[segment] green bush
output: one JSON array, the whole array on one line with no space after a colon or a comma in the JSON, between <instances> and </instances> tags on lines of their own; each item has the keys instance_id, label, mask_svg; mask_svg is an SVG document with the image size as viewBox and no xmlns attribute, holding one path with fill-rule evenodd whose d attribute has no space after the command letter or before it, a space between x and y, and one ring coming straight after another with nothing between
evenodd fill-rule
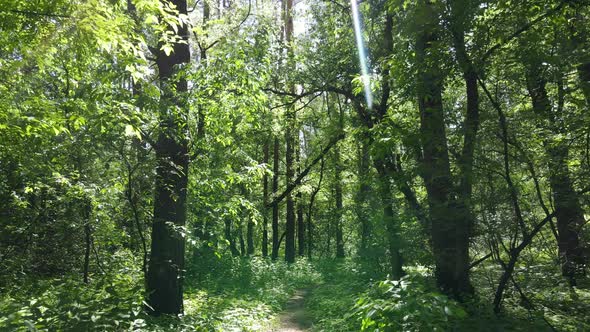
<instances>
[{"instance_id":1,"label":"green bush","mask_svg":"<svg viewBox=\"0 0 590 332\"><path fill-rule=\"evenodd\" d=\"M449 331L456 321L461 320L467 316L466 312L454 301L443 295L432 291L421 282L411 277L407 276L398 281L385 280L374 284L369 291L359 298L356 304L353 316L360 321L361 331Z\"/></svg>"},{"instance_id":2,"label":"green bush","mask_svg":"<svg viewBox=\"0 0 590 332\"><path fill-rule=\"evenodd\" d=\"M109 278L101 278L96 283L88 285L74 279L36 281L23 288L2 295L0 302L0 312L7 313L0 316L0 331L85 331L98 330L107 331L140 329L145 326L145 316L142 308L143 288L136 275L132 273L124 274L115 274Z\"/></svg>"}]
</instances>

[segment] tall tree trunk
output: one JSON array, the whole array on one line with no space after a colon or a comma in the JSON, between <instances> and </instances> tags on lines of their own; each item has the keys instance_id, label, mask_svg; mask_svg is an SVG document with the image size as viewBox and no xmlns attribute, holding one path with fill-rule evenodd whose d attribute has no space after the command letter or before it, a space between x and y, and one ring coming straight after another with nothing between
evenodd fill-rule
<instances>
[{"instance_id":1,"label":"tall tree trunk","mask_svg":"<svg viewBox=\"0 0 590 332\"><path fill-rule=\"evenodd\" d=\"M90 217L92 206L88 198L84 204L82 214L84 224L85 244L84 264L83 269L83 279L84 283L89 283L89 272L90 254L92 243L92 238L90 222Z\"/></svg>"},{"instance_id":2,"label":"tall tree trunk","mask_svg":"<svg viewBox=\"0 0 590 332\"><path fill-rule=\"evenodd\" d=\"M271 256L272 260L276 260L278 258L279 244L279 202L274 202L272 206L272 249ZM272 186L273 196L278 193L279 160L280 147L279 142L279 138L275 137L274 141L273 156L273 171Z\"/></svg>"},{"instance_id":3,"label":"tall tree trunk","mask_svg":"<svg viewBox=\"0 0 590 332\"><path fill-rule=\"evenodd\" d=\"M240 247L240 254L241 256L245 256L247 253L246 245L244 239L243 233L243 229L242 225L239 225L238 231L238 235Z\"/></svg>"},{"instance_id":4,"label":"tall tree trunk","mask_svg":"<svg viewBox=\"0 0 590 332\"><path fill-rule=\"evenodd\" d=\"M308 234L307 239L307 256L310 261L312 257L313 245L313 234L312 230L313 210L315 199L321 188L322 180L323 180L324 168L325 163L322 157L320 171L320 176L317 187L313 191L310 196L309 208L307 218L308 216L307 229Z\"/></svg>"},{"instance_id":5,"label":"tall tree trunk","mask_svg":"<svg viewBox=\"0 0 590 332\"><path fill-rule=\"evenodd\" d=\"M232 256L236 257L240 255L239 251L238 251L232 232L232 223L231 219L227 218L226 218L224 222L225 226L224 230L224 234L226 239L229 243L230 253L231 251Z\"/></svg>"},{"instance_id":6,"label":"tall tree trunk","mask_svg":"<svg viewBox=\"0 0 590 332\"><path fill-rule=\"evenodd\" d=\"M345 252L343 234L343 199L342 176L342 172L343 168L341 159L341 155L339 145L335 145L334 150L335 183L336 217L336 258L345 258ZM338 107L338 111L335 115L338 121L338 129L340 133L344 133L344 110L341 104L339 96L336 96L336 99ZM329 108L328 100L328 96L326 96L326 102Z\"/></svg>"},{"instance_id":7,"label":"tall tree trunk","mask_svg":"<svg viewBox=\"0 0 590 332\"><path fill-rule=\"evenodd\" d=\"M247 244L247 255L253 255L255 250L254 245L253 235L254 233L254 222L250 219L248 220L247 227L247 240L246 238Z\"/></svg>"},{"instance_id":8,"label":"tall tree trunk","mask_svg":"<svg viewBox=\"0 0 590 332\"><path fill-rule=\"evenodd\" d=\"M302 198L302 194L301 191L298 191L297 196L297 244L298 256L305 256L305 231L304 210L304 206ZM300 147L299 143L296 150L297 165L297 169L298 175L301 171L300 164L300 153L301 155Z\"/></svg>"},{"instance_id":9,"label":"tall tree trunk","mask_svg":"<svg viewBox=\"0 0 590 332\"><path fill-rule=\"evenodd\" d=\"M334 159L335 177L334 181L335 203L335 217L336 253L336 258L344 258L345 255L343 237L342 221L343 213L343 200L342 181L341 176L342 168L340 158L340 151L337 145L334 151Z\"/></svg>"},{"instance_id":10,"label":"tall tree trunk","mask_svg":"<svg viewBox=\"0 0 590 332\"><path fill-rule=\"evenodd\" d=\"M263 217L263 223L262 246L262 256L266 258L268 255L268 209L266 205L268 201L268 174L265 172L263 176L263 205L262 209ZM269 160L269 151L270 147L268 141L266 141L263 148L263 163L268 166Z\"/></svg>"},{"instance_id":11,"label":"tall tree trunk","mask_svg":"<svg viewBox=\"0 0 590 332\"><path fill-rule=\"evenodd\" d=\"M465 41L465 33L470 17L468 13L470 7L461 1L451 1L453 19L451 23L451 31L458 64L462 71L465 84L467 100L466 113L463 123L463 144L460 156L458 161L459 167L459 183L456 208L457 208L457 217L469 233L464 234L468 237L471 235L473 227L472 204L473 172L473 164L476 141L479 128L479 103L478 76L472 61L467 51ZM461 244L467 245L469 239L461 238ZM458 250L468 252L468 248L458 248Z\"/></svg>"},{"instance_id":12,"label":"tall tree trunk","mask_svg":"<svg viewBox=\"0 0 590 332\"><path fill-rule=\"evenodd\" d=\"M401 242L399 222L396 218L392 201L393 195L391 191L391 179L389 170L390 166L385 160L376 159L375 164L378 174L380 196L382 200L383 210L383 223L386 228L388 236L390 267L390 277L394 280L399 280L404 274L402 257L400 252L401 246Z\"/></svg>"},{"instance_id":13,"label":"tall tree trunk","mask_svg":"<svg viewBox=\"0 0 590 332\"><path fill-rule=\"evenodd\" d=\"M296 124L295 111L292 106L287 109L286 116L286 128L285 132L286 148L286 184L289 185L294 181L295 138L296 130ZM288 193L286 200L286 220L285 255L285 260L290 263L294 262L296 254L295 249L295 202L291 193ZM285 29L285 40L287 47L287 62L291 67L292 57L292 49L291 45L293 32L293 18L292 14L293 0L284 0L283 5L283 10ZM294 92L294 86L289 82L287 82L290 91Z\"/></svg>"},{"instance_id":14,"label":"tall tree trunk","mask_svg":"<svg viewBox=\"0 0 590 332\"><path fill-rule=\"evenodd\" d=\"M422 150L421 173L426 187L431 221L431 233L435 265L435 274L437 283L442 291L456 298L461 298L464 294L473 292L469 277L469 228L461 214L458 214L450 168L442 100L443 75L438 65L440 61L433 58L432 44L438 40L438 16L431 2L424 0L420 0L416 16L419 22L416 44L417 65L418 69L417 88L420 117L420 126Z\"/></svg>"},{"instance_id":15,"label":"tall tree trunk","mask_svg":"<svg viewBox=\"0 0 590 332\"><path fill-rule=\"evenodd\" d=\"M190 60L187 24L178 27L178 36L185 42L173 44L173 52L167 55L159 46L156 56L161 93L159 118L160 130L155 147L157 164L151 250L147 279L148 303L152 314L180 314L183 310L183 278L185 241L183 237L179 235L176 227L184 227L186 220L186 202L188 178L188 147L186 131L186 117L187 107L186 103L187 83L184 77L173 82L175 66L188 64ZM186 0L171 0L170 3L175 6L180 15L187 15L187 7ZM174 32L170 27L170 33Z\"/></svg>"},{"instance_id":16,"label":"tall tree trunk","mask_svg":"<svg viewBox=\"0 0 590 332\"><path fill-rule=\"evenodd\" d=\"M590 111L590 62L585 62L587 63L580 64L577 69L580 82L580 86L586 101L587 112L588 111Z\"/></svg>"},{"instance_id":17,"label":"tall tree trunk","mask_svg":"<svg viewBox=\"0 0 590 332\"><path fill-rule=\"evenodd\" d=\"M369 245L369 241L372 230L370 218L368 211L368 199L370 191L369 178L368 173L370 165L369 147L366 139L361 139L358 148L358 166L357 171L358 185L358 189L356 197L356 212L358 224L360 225L360 244L359 253L362 258L367 258L367 256Z\"/></svg>"},{"instance_id":18,"label":"tall tree trunk","mask_svg":"<svg viewBox=\"0 0 590 332\"><path fill-rule=\"evenodd\" d=\"M239 230L240 238L240 243L242 247L242 255L245 256L253 255L255 250L254 245L254 221L251 216L248 210L242 207L241 216L242 216L240 226L240 232ZM240 184L240 191L242 195L245 199L250 199L250 193L248 189L244 186ZM244 246L243 229L242 225L244 220L247 220L246 227L246 241Z\"/></svg>"},{"instance_id":19,"label":"tall tree trunk","mask_svg":"<svg viewBox=\"0 0 590 332\"><path fill-rule=\"evenodd\" d=\"M286 222L285 255L285 260L290 263L295 262L295 202L292 193L288 193L286 200ZM286 136L287 145L286 146L286 183L290 183L294 180L293 158L294 160L293 145L292 128L288 128ZM294 122L293 116L288 116L288 122ZM292 124L288 124L288 126L292 126Z\"/></svg>"},{"instance_id":20,"label":"tall tree trunk","mask_svg":"<svg viewBox=\"0 0 590 332\"><path fill-rule=\"evenodd\" d=\"M544 145L549 162L549 180L554 199L558 233L558 244L559 254L562 266L562 274L568 279L573 286L576 282L575 278L579 271L582 271L586 260L582 244L579 238L579 233L585 222L584 213L571 180L567 163L569 151L568 143L554 138L564 131L553 112L546 88L546 82L540 75L540 67L532 64L527 71L527 86L532 102L534 111L540 118L543 123L548 123L550 133L544 141ZM559 86L559 97L558 113L563 112L562 101L564 97L563 87Z\"/></svg>"}]
</instances>

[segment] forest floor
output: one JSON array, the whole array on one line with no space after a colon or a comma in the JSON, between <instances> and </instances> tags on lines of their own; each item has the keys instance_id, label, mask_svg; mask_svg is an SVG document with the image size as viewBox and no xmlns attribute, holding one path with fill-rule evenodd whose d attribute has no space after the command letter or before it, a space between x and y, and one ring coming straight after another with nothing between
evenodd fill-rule
<instances>
[{"instance_id":1,"label":"forest floor","mask_svg":"<svg viewBox=\"0 0 590 332\"><path fill-rule=\"evenodd\" d=\"M309 314L306 310L305 305L306 300L312 291L311 288L297 289L292 297L288 301L284 312L279 315L280 326L274 331L279 332L290 332L307 331L312 327L313 323Z\"/></svg>"},{"instance_id":2,"label":"forest floor","mask_svg":"<svg viewBox=\"0 0 590 332\"><path fill-rule=\"evenodd\" d=\"M499 279L501 271L492 264L483 264L472 272L472 282L478 286L479 298L460 306L437 292L431 272L427 267L407 266L408 276L400 282L386 281L386 271L372 268L381 266L377 263L370 264L351 260L318 260L311 262L304 259L292 264L255 257L251 258L215 257L208 261L192 261L187 274L184 304L185 314L180 317L152 317L145 314L142 276L138 268L109 271L108 275L96 276L89 285L84 283L79 278L26 281L19 287L0 293L0 331L118 331L122 330L158 332L181 331L212 331L235 332L248 331L275 332L322 331L339 332L383 330L418 330L494 331L590 331L590 325L587 320L590 304L590 277L582 288L571 289L564 283L559 270L552 265L521 267L517 279L523 292L535 307L523 302L522 296L512 288L507 291L502 314L494 315L488 299L493 297L495 290L494 281Z\"/></svg>"}]
</instances>

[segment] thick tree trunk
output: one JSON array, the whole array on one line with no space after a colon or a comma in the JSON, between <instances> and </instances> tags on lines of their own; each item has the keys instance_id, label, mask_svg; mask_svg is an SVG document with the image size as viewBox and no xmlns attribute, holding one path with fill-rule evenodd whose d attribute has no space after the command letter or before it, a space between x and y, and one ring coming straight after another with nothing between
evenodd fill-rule
<instances>
[{"instance_id":1,"label":"thick tree trunk","mask_svg":"<svg viewBox=\"0 0 590 332\"><path fill-rule=\"evenodd\" d=\"M279 244L279 202L277 201L272 204L272 249L271 256L272 260L276 260L278 258ZM273 169L272 188L273 194L277 194L278 190L279 160L279 155L280 151L279 146L279 140L276 136L274 140L273 159Z\"/></svg>"},{"instance_id":2,"label":"thick tree trunk","mask_svg":"<svg viewBox=\"0 0 590 332\"><path fill-rule=\"evenodd\" d=\"M268 175L266 172L263 176L263 205L262 209L263 217L263 223L262 246L262 256L266 258L268 255L268 210L266 206L268 199ZM264 143L263 152L264 157L263 162L267 166L269 162L269 143L268 141Z\"/></svg>"},{"instance_id":3,"label":"thick tree trunk","mask_svg":"<svg viewBox=\"0 0 590 332\"><path fill-rule=\"evenodd\" d=\"M576 284L575 277L583 272L584 265L586 261L582 244L579 237L579 232L585 223L584 214L570 178L567 162L568 156L568 148L566 144L561 143L548 148L548 153L550 157L550 184L553 196L556 214L558 234L558 242L559 254L562 265L562 274L567 277L572 285Z\"/></svg>"},{"instance_id":4,"label":"thick tree trunk","mask_svg":"<svg viewBox=\"0 0 590 332\"><path fill-rule=\"evenodd\" d=\"M418 67L417 88L421 124L420 128L422 148L421 176L423 177L427 193L430 212L432 245L435 261L435 274L438 285L442 291L456 298L461 298L464 294L473 292L469 277L469 227L462 216L457 211L457 204L451 175L445 128L442 95L443 77L438 65L439 61L432 58L433 51L432 46L437 39L438 17L430 1L420 0L418 7L419 24L416 45L417 63Z\"/></svg>"},{"instance_id":5,"label":"thick tree trunk","mask_svg":"<svg viewBox=\"0 0 590 332\"><path fill-rule=\"evenodd\" d=\"M286 147L286 185L293 183L295 177L294 170L295 148L296 120L294 108L290 107L286 113L286 129L285 133ZM291 193L288 193L286 200L286 224L285 247L285 260L290 263L294 263L296 254L295 249L295 202ZM285 29L285 39L287 46L287 61L290 65L292 61L292 50L291 46L293 31L293 18L292 14L293 0L285 0L283 10ZM288 90L294 90L294 86L289 82L286 83L290 86Z\"/></svg>"},{"instance_id":6,"label":"thick tree trunk","mask_svg":"<svg viewBox=\"0 0 590 332\"><path fill-rule=\"evenodd\" d=\"M188 178L188 147L185 122L187 106L183 94L187 93L187 82L183 77L173 82L175 66L186 64L190 62L190 52L188 42L188 27L182 24L178 29L178 34L185 42L173 44L173 52L168 55L158 48L156 56L161 92L159 122L160 120L160 130L155 147L157 164L151 250L147 279L148 302L151 314L180 314L183 310L183 278L185 241L178 233L177 227L184 227L186 220L186 202ZM186 0L171 0L170 3L174 5L181 15L187 15L187 7Z\"/></svg>"},{"instance_id":7,"label":"thick tree trunk","mask_svg":"<svg viewBox=\"0 0 590 332\"><path fill-rule=\"evenodd\" d=\"M569 151L568 143L549 137L544 142L546 153L549 160L549 167L550 173L549 178L554 200L558 234L558 244L559 254L562 266L562 273L574 286L576 274L582 271L586 260L581 242L579 238L579 233L585 222L583 209L580 204L578 196L574 189L567 164ZM540 118L542 122L549 124L550 136L557 135L564 131L560 126L553 112L546 88L546 81L539 76L539 67L532 65L527 72L527 85L532 102L534 111ZM562 102L558 108L562 111Z\"/></svg>"}]
</instances>

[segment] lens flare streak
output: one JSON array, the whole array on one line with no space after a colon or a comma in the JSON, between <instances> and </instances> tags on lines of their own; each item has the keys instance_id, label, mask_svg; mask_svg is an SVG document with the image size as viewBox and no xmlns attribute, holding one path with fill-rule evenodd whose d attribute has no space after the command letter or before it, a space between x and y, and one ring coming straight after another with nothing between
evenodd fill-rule
<instances>
[{"instance_id":1,"label":"lens flare streak","mask_svg":"<svg viewBox=\"0 0 590 332\"><path fill-rule=\"evenodd\" d=\"M361 71L362 79L364 87L365 96L368 108L371 109L373 101L372 98L372 94L370 84L370 79L368 71L367 58L362 35L361 30L361 25L359 12L356 0L351 0L351 6L353 19L354 29L355 33Z\"/></svg>"}]
</instances>

